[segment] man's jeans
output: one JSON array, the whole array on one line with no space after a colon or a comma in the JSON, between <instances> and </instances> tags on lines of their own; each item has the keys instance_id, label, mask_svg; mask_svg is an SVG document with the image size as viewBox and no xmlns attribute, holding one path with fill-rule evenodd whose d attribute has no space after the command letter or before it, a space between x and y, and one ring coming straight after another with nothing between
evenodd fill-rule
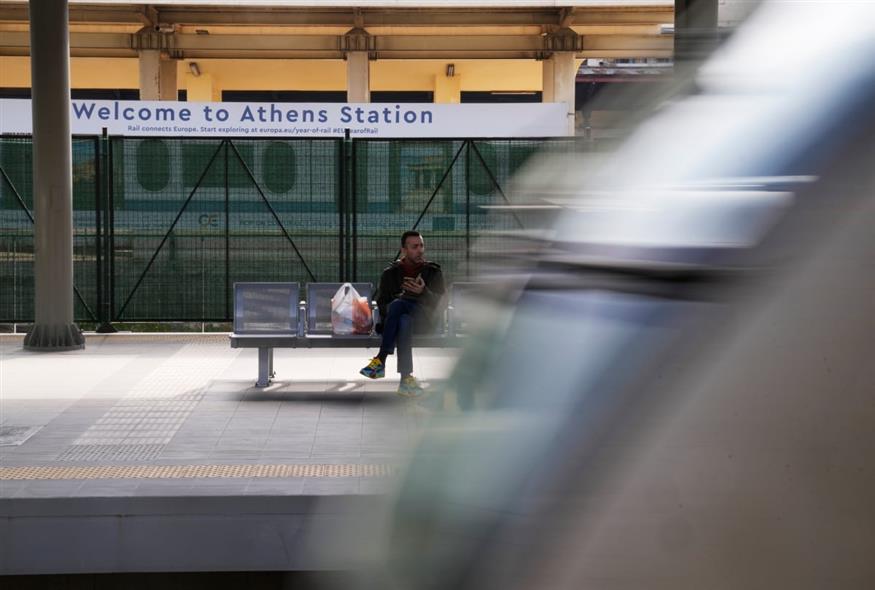
<instances>
[{"instance_id":1,"label":"man's jeans","mask_svg":"<svg viewBox=\"0 0 875 590\"><path fill-rule=\"evenodd\" d=\"M394 299L388 307L387 316L383 321L382 343L379 353L388 355L393 354L396 344L398 349L398 372L405 376L413 372L412 351L413 317L418 308L418 302L405 299Z\"/></svg>"}]
</instances>

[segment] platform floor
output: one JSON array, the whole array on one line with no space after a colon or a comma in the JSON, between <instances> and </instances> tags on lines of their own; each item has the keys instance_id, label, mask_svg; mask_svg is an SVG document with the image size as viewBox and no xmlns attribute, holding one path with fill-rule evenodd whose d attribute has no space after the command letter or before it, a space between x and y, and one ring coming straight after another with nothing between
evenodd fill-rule
<instances>
[{"instance_id":1,"label":"platform floor","mask_svg":"<svg viewBox=\"0 0 875 590\"><path fill-rule=\"evenodd\" d=\"M385 380L369 381L356 373L374 351L350 349L275 350L276 379L269 388L255 388L257 350L231 349L226 334L156 335L88 335L84 351L57 353L36 353L23 350L20 336L0 336L0 498L180 495L337 494L373 493L386 490L434 408L445 402L437 391L451 370L458 351L453 349L414 350L416 374L433 393L420 400L408 401L394 394L398 379L391 356Z\"/></svg>"},{"instance_id":2,"label":"platform floor","mask_svg":"<svg viewBox=\"0 0 875 590\"><path fill-rule=\"evenodd\" d=\"M429 392L422 399L410 400L395 395L398 379L391 356L386 380L370 381L357 374L375 351L350 349L276 350L276 380L269 388L256 389L257 349L231 349L227 334L87 335L85 350L60 353L38 353L22 350L22 336L0 335L0 547L0 575L167 572L348 570L373 559L380 528L390 523L391 506L401 473L430 417L449 400L442 387L460 351L454 349L414 350L415 372Z\"/></svg>"}]
</instances>

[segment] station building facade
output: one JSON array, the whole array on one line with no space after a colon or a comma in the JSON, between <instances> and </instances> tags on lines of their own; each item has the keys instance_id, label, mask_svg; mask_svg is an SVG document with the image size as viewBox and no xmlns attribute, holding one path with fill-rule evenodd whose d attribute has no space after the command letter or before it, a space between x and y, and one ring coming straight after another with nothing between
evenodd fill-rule
<instances>
[{"instance_id":1,"label":"station building facade","mask_svg":"<svg viewBox=\"0 0 875 590\"><path fill-rule=\"evenodd\" d=\"M674 3L666 0L617 0L613 3L590 0L534 0L524 4L487 1L443 3L359 1L356 5L307 2L234 2L218 0L209 4L196 2L125 2L97 4L74 2L70 3L71 80L72 98L95 99L281 102L412 102L427 103L508 102L567 102L570 117L579 127L581 106L596 84L611 83L611 78L594 80L581 73L581 66L664 66L672 58ZM0 9L0 98L28 98L30 94L28 3L4 2Z\"/></svg>"}]
</instances>

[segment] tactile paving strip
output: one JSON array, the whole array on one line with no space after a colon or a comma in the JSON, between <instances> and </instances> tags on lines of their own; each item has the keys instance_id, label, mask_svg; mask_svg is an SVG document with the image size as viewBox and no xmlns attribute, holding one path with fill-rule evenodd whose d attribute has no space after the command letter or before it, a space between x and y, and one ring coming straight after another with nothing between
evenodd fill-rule
<instances>
[{"instance_id":1,"label":"tactile paving strip","mask_svg":"<svg viewBox=\"0 0 875 590\"><path fill-rule=\"evenodd\" d=\"M138 465L114 466L41 466L0 467L0 481L23 480L82 480L105 479L176 479L199 478L333 478L356 477L388 477L398 472L396 467L384 464L274 464L272 465Z\"/></svg>"},{"instance_id":2,"label":"tactile paving strip","mask_svg":"<svg viewBox=\"0 0 875 590\"><path fill-rule=\"evenodd\" d=\"M228 332L192 332L190 333L124 333L102 334L90 334L86 337L90 340L102 340L113 343L130 343L159 342L163 344L175 342L212 345L217 343L227 348Z\"/></svg>"},{"instance_id":3,"label":"tactile paving strip","mask_svg":"<svg viewBox=\"0 0 875 590\"><path fill-rule=\"evenodd\" d=\"M206 386L232 362L235 355L209 355L208 351L222 345L223 339L198 339L185 345L175 354L139 383L119 402L85 431L58 459L62 461L124 461L157 459L164 445L169 442L204 396Z\"/></svg>"},{"instance_id":4,"label":"tactile paving strip","mask_svg":"<svg viewBox=\"0 0 875 590\"><path fill-rule=\"evenodd\" d=\"M97 444L95 445L72 445L57 458L61 461L98 461L102 460L123 461L144 461L157 459L166 445L162 444L148 444L136 445L132 444L114 445L110 444L104 445Z\"/></svg>"}]
</instances>

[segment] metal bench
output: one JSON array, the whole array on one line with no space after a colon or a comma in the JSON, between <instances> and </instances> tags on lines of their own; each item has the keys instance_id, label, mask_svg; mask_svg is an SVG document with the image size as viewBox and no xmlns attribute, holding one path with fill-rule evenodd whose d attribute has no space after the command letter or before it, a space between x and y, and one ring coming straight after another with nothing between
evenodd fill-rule
<instances>
[{"instance_id":1,"label":"metal bench","mask_svg":"<svg viewBox=\"0 0 875 590\"><path fill-rule=\"evenodd\" d=\"M306 300L299 301L300 284L296 282L284 283L234 283L234 331L230 336L231 348L258 348L258 372L257 387L267 387L275 375L273 368L273 349L278 348L378 348L381 343L381 335L373 333L366 335L336 335L332 333L330 319L330 300L343 283L311 283L306 285ZM440 333L413 335L413 347L444 347L455 345L455 335L444 330ZM370 299L374 289L370 283L352 283L359 294Z\"/></svg>"}]
</instances>

